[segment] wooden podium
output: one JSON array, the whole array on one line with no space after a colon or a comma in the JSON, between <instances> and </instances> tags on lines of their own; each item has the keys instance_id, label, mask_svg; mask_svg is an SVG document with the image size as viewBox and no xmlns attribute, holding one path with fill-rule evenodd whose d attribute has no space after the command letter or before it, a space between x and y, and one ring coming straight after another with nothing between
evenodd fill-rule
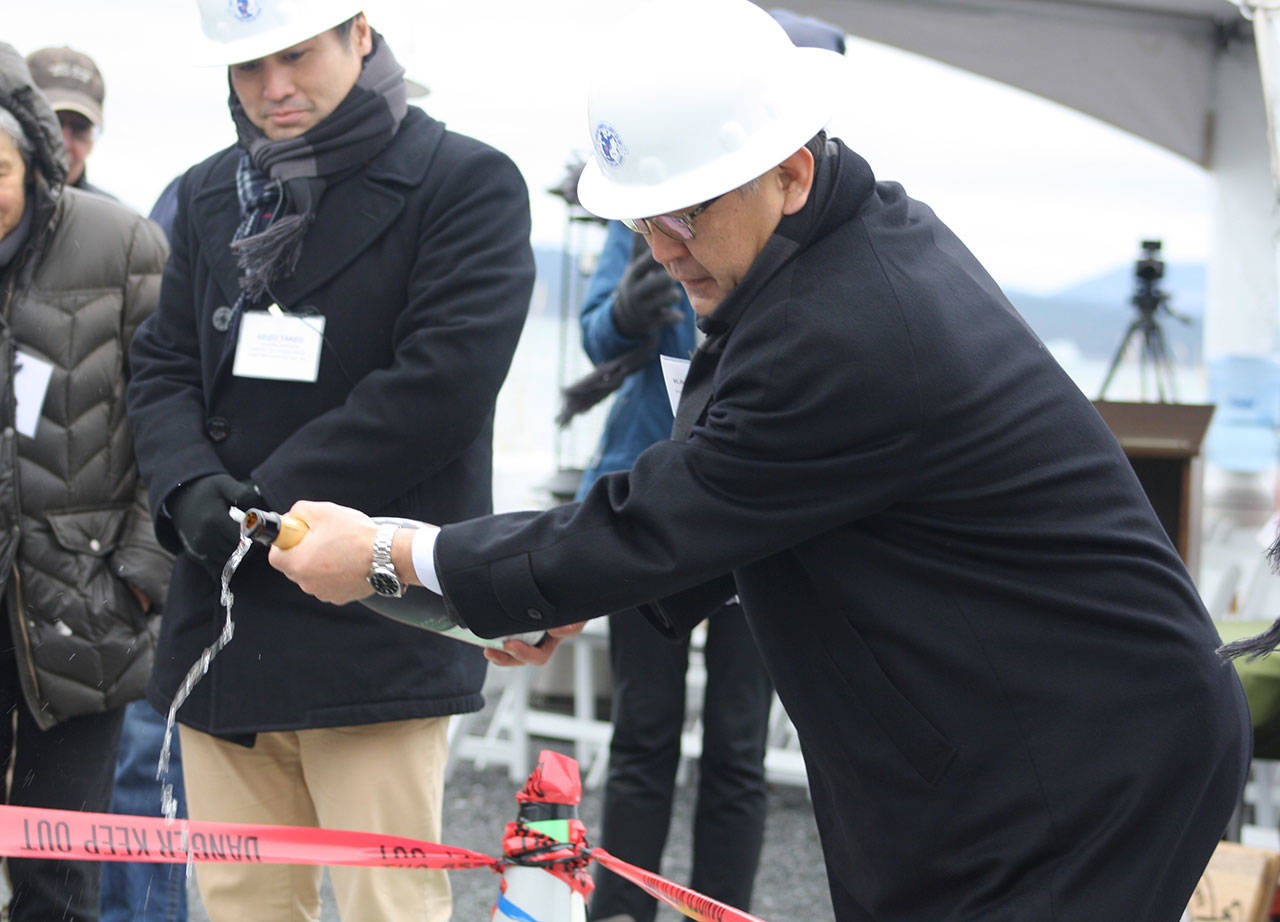
<instances>
[{"instance_id":1,"label":"wooden podium","mask_svg":"<svg viewBox=\"0 0 1280 922\"><path fill-rule=\"evenodd\" d=\"M1122 402L1098 400L1093 404L1116 437L1138 476L1157 514L1193 578L1198 581L1202 477L1201 446L1214 410L1214 405Z\"/></svg>"}]
</instances>

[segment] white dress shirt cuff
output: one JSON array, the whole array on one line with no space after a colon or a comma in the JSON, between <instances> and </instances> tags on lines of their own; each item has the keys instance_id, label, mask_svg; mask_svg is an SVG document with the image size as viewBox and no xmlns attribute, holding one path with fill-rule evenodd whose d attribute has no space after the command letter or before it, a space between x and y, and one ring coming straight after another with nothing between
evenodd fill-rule
<instances>
[{"instance_id":1,"label":"white dress shirt cuff","mask_svg":"<svg viewBox=\"0 0 1280 922\"><path fill-rule=\"evenodd\" d=\"M434 529L419 528L414 530L411 546L412 563L418 580L423 586L439 595L443 594L440 582L434 564L434 546L440 531Z\"/></svg>"}]
</instances>

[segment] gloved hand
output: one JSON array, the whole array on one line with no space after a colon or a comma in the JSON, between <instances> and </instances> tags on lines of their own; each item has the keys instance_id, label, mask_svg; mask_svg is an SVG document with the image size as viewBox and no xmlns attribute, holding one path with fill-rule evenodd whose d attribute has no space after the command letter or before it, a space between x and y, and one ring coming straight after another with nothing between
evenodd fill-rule
<instances>
[{"instance_id":1,"label":"gloved hand","mask_svg":"<svg viewBox=\"0 0 1280 922\"><path fill-rule=\"evenodd\" d=\"M622 335L631 338L644 338L664 325L681 322L683 315L676 305L679 299L677 284L653 257L646 246L630 260L617 286L611 311L614 324Z\"/></svg>"},{"instance_id":2,"label":"gloved hand","mask_svg":"<svg viewBox=\"0 0 1280 922\"><path fill-rule=\"evenodd\" d=\"M247 509L260 502L260 495L253 485L226 474L209 474L183 485L168 498L166 505L184 547L217 577L239 541L239 525L228 515L231 506Z\"/></svg>"}]
</instances>

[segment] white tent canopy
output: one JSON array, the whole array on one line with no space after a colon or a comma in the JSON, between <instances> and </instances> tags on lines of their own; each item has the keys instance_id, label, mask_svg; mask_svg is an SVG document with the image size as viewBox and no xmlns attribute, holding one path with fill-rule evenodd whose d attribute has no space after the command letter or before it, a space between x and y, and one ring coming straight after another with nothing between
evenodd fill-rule
<instances>
[{"instance_id":1,"label":"white tent canopy","mask_svg":"<svg viewBox=\"0 0 1280 922\"><path fill-rule=\"evenodd\" d=\"M1274 353L1278 344L1276 246L1280 230L1269 164L1265 109L1251 25L1231 0L781 0L789 9L833 23L853 35L901 48L1019 87L1110 123L1189 159L1211 172L1215 190L1205 355ZM1248 6L1272 4L1274 0L1254 0Z\"/></svg>"},{"instance_id":2,"label":"white tent canopy","mask_svg":"<svg viewBox=\"0 0 1280 922\"><path fill-rule=\"evenodd\" d=\"M789 8L831 22L855 35L918 53L1033 92L1132 132L1207 167L1212 162L1213 76L1217 58L1229 36L1248 36L1248 26L1236 6L1223 0L904 0L794 0Z\"/></svg>"}]
</instances>

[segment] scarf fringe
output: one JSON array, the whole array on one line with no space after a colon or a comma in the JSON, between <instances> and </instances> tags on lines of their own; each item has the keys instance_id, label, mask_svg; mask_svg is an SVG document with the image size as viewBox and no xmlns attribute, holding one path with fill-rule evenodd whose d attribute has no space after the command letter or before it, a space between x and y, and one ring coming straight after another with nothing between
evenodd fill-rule
<instances>
[{"instance_id":1,"label":"scarf fringe","mask_svg":"<svg viewBox=\"0 0 1280 922\"><path fill-rule=\"evenodd\" d=\"M283 215L259 234L237 240L233 246L241 273L240 286L252 301L267 295L272 279L292 274L301 256L302 243L307 229L313 218L312 214Z\"/></svg>"},{"instance_id":2,"label":"scarf fringe","mask_svg":"<svg viewBox=\"0 0 1280 922\"><path fill-rule=\"evenodd\" d=\"M1243 638L1223 645L1216 651L1226 662L1244 655L1253 660L1269 654L1280 647L1280 617L1265 631L1252 637ZM1266 556L1269 565L1273 572L1280 571L1280 536L1269 547Z\"/></svg>"},{"instance_id":3,"label":"scarf fringe","mask_svg":"<svg viewBox=\"0 0 1280 922\"><path fill-rule=\"evenodd\" d=\"M1220 646L1217 651L1218 655L1225 661L1229 661L1245 655L1251 660L1270 654L1280 645L1280 619L1278 619L1265 631L1252 637L1243 638Z\"/></svg>"},{"instance_id":4,"label":"scarf fringe","mask_svg":"<svg viewBox=\"0 0 1280 922\"><path fill-rule=\"evenodd\" d=\"M560 428L567 426L574 416L585 412L617 390L629 375L643 368L658 351L658 336L654 336L639 346L616 358L599 364L590 372L575 382L562 389L562 405L555 421Z\"/></svg>"}]
</instances>

